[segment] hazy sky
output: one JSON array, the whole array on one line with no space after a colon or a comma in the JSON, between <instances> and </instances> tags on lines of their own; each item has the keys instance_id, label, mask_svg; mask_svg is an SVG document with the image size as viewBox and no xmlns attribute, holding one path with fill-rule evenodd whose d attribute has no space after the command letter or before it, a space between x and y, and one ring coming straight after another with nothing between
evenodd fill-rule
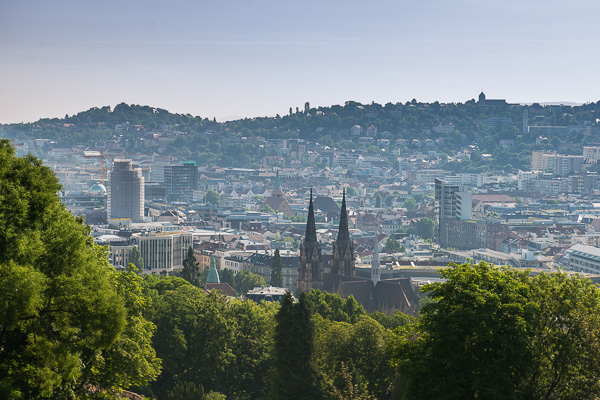
<instances>
[{"instance_id":1,"label":"hazy sky","mask_svg":"<svg viewBox=\"0 0 600 400\"><path fill-rule=\"evenodd\" d=\"M0 0L0 123L27 121L75 113L92 107L125 103L157 106L171 111L218 119L284 114L307 101L313 106L339 104L352 100L367 103L405 102L415 98L420 101L463 102L476 97L482 89L489 98L506 98L509 102L560 101L583 102L600 100L600 1L500 0L293 1L285 0L261 1L184 1Z\"/></svg>"}]
</instances>

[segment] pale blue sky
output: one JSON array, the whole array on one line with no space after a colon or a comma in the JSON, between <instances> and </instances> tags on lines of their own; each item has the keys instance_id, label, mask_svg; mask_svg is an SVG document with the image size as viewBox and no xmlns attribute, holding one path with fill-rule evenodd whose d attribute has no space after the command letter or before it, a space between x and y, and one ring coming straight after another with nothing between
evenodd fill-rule
<instances>
[{"instance_id":1,"label":"pale blue sky","mask_svg":"<svg viewBox=\"0 0 600 400\"><path fill-rule=\"evenodd\" d=\"M599 67L600 31L600 1L459 0L369 1L292 1L174 1L0 0L0 123L28 121L74 113L96 106L115 105L121 102L157 106L171 111L219 119L283 114L309 100L312 106L342 104L347 100L363 102L405 102L415 98L420 101L463 102L476 97L482 89L489 98L506 98L509 102L600 101Z\"/></svg>"}]
</instances>

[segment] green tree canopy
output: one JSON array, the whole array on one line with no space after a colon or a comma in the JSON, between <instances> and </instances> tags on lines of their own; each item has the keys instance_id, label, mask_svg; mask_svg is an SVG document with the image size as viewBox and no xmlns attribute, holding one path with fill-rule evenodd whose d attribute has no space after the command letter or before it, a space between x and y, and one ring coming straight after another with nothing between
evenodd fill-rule
<instances>
[{"instance_id":1,"label":"green tree canopy","mask_svg":"<svg viewBox=\"0 0 600 400\"><path fill-rule=\"evenodd\" d=\"M190 246L182 263L183 267L181 271L181 277L193 285L197 286L199 282L200 272L200 268L199 263L196 258L194 254L193 248L194 247Z\"/></svg>"},{"instance_id":2,"label":"green tree canopy","mask_svg":"<svg viewBox=\"0 0 600 400\"><path fill-rule=\"evenodd\" d=\"M306 293L301 293L298 303L294 303L291 293L287 291L282 301L280 309L276 316L276 323L274 341L273 366L269 375L270 399L277 400L282 399L317 400L322 398L320 387L320 377L315 358L315 327L310 306L310 302L307 298Z\"/></svg>"},{"instance_id":3,"label":"green tree canopy","mask_svg":"<svg viewBox=\"0 0 600 400\"><path fill-rule=\"evenodd\" d=\"M532 278L527 272L495 267L484 263L453 265L441 273L446 282L427 285L422 289L430 293L433 300L422 308L420 321L412 328L403 330L395 343L395 355L399 370L406 383L405 399L433 398L442 399L484 398L489 399L593 399L600 395L600 367L596 361L600 355L600 322L597 317L600 307L600 290L588 279L560 274L541 274Z\"/></svg>"},{"instance_id":4,"label":"green tree canopy","mask_svg":"<svg viewBox=\"0 0 600 400\"><path fill-rule=\"evenodd\" d=\"M380 195L378 192L375 197L375 208L381 208L382 204L382 200Z\"/></svg>"},{"instance_id":5,"label":"green tree canopy","mask_svg":"<svg viewBox=\"0 0 600 400\"><path fill-rule=\"evenodd\" d=\"M212 190L208 190L205 196L205 202L208 204L218 205L220 202L220 195L216 192Z\"/></svg>"},{"instance_id":6,"label":"green tree canopy","mask_svg":"<svg viewBox=\"0 0 600 400\"><path fill-rule=\"evenodd\" d=\"M416 225L416 231L419 236L424 239L431 239L434 237L435 229L435 222L429 218L426 217L419 219Z\"/></svg>"},{"instance_id":7,"label":"green tree canopy","mask_svg":"<svg viewBox=\"0 0 600 400\"><path fill-rule=\"evenodd\" d=\"M279 250L280 249L276 249L272 260L271 269L271 274L270 285L276 287L283 287L283 282L282 271L283 265Z\"/></svg>"},{"instance_id":8,"label":"green tree canopy","mask_svg":"<svg viewBox=\"0 0 600 400\"><path fill-rule=\"evenodd\" d=\"M239 295L245 295L248 291L256 287L266 286L265 280L259 275L252 272L248 270L244 270L237 273L235 277L235 289Z\"/></svg>"},{"instance_id":9,"label":"green tree canopy","mask_svg":"<svg viewBox=\"0 0 600 400\"><path fill-rule=\"evenodd\" d=\"M385 245L383 249L383 251L389 253L400 252L402 248L402 247L399 241L391 238L388 238Z\"/></svg>"},{"instance_id":10,"label":"green tree canopy","mask_svg":"<svg viewBox=\"0 0 600 400\"><path fill-rule=\"evenodd\" d=\"M143 273L144 267L144 261L142 257L141 253L137 247L133 247L130 254L129 258L129 262L136 266L139 271Z\"/></svg>"},{"instance_id":11,"label":"green tree canopy","mask_svg":"<svg viewBox=\"0 0 600 400\"><path fill-rule=\"evenodd\" d=\"M408 209L406 210L412 210L416 209L418 204L416 200L412 197L407 199L406 199L404 203L404 207Z\"/></svg>"},{"instance_id":12,"label":"green tree canopy","mask_svg":"<svg viewBox=\"0 0 600 400\"><path fill-rule=\"evenodd\" d=\"M0 262L0 393L6 398L83 398L97 392L113 395L129 385L142 384L154 378L160 369L160 364L149 345L154 326L141 317L147 301L136 288L135 272L117 273L108 263L106 252L89 237L89 228L67 211L56 195L60 187L52 171L31 155L19 159L6 139L0 142ZM122 290L124 286L133 288L132 292Z\"/></svg>"}]
</instances>

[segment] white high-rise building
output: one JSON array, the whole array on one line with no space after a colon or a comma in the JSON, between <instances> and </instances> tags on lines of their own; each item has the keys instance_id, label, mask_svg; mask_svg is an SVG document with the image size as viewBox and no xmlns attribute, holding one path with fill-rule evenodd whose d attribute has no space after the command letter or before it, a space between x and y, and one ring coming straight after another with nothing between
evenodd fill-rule
<instances>
[{"instance_id":1,"label":"white high-rise building","mask_svg":"<svg viewBox=\"0 0 600 400\"><path fill-rule=\"evenodd\" d=\"M129 218L134 222L143 222L144 216L144 202L145 198L144 187L144 180L141 169L133 166L131 160L127 159L115 159L109 179L108 195L107 214L109 219Z\"/></svg>"}]
</instances>

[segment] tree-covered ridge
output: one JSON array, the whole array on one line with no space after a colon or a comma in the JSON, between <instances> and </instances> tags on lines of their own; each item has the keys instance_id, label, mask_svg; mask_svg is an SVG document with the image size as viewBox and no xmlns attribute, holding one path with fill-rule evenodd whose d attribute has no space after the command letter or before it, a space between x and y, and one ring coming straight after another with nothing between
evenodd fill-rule
<instances>
[{"instance_id":1,"label":"tree-covered ridge","mask_svg":"<svg viewBox=\"0 0 600 400\"><path fill-rule=\"evenodd\" d=\"M256 166L267 153L256 138L273 139L301 139L348 151L357 150L371 154L386 155L380 149L388 150L397 145L395 140L404 139L409 142L403 145L407 154L424 149L410 147L412 139L418 139L423 145L426 140L434 141L433 149L439 152L443 161L467 145L474 145L470 150L471 157L461 161L452 161L444 168L466 172L478 172L496 169L526 168L531 149L556 149L567 153L579 152L587 137L581 128L585 125L595 126L600 116L600 103L591 103L579 106L528 106L528 125L578 127L559 134L549 134L540 139L538 130L523 131L523 113L525 106L516 105L484 106L473 100L457 104L421 103L414 100L405 104L363 104L352 101L327 107L311 107L307 104L302 111L298 110L282 116L253 118L218 123L213 119L183 114L173 114L159 108L121 103L113 109L109 107L93 108L65 118L43 119L31 124L15 124L4 127L5 134L19 138L45 137L67 145L83 144L92 145L101 140L117 140L126 142L125 150L151 153L157 151L153 146L145 144L144 135L150 132L179 132L178 138L165 149L164 154L188 158L203 164L244 167ZM389 140L389 144L360 141L360 137ZM123 130L115 131L116 125L123 125ZM502 139L513 141L501 146Z\"/></svg>"}]
</instances>

